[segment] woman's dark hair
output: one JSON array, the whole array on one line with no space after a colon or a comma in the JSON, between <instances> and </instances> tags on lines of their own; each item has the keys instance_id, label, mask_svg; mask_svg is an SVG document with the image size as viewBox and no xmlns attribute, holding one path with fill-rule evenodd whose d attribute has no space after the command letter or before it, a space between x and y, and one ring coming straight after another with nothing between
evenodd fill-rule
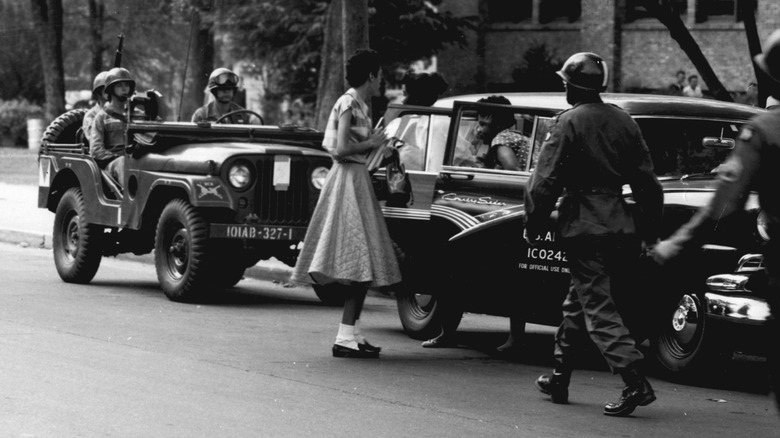
<instances>
[{"instance_id":1,"label":"woman's dark hair","mask_svg":"<svg viewBox=\"0 0 780 438\"><path fill-rule=\"evenodd\" d=\"M480 109L479 115L486 116L492 116L494 124L500 129L505 129L514 124L514 115L512 111L508 109L506 110L502 110L495 108L490 108L488 109ZM488 97L480 99L476 102L482 103L506 105L508 106L512 104L505 96L493 95Z\"/></svg>"},{"instance_id":2,"label":"woman's dark hair","mask_svg":"<svg viewBox=\"0 0 780 438\"><path fill-rule=\"evenodd\" d=\"M408 72L404 77L402 82L406 89L406 97L402 103L409 105L431 106L435 103L439 96L447 90L448 84L439 73L420 73Z\"/></svg>"},{"instance_id":3,"label":"woman's dark hair","mask_svg":"<svg viewBox=\"0 0 780 438\"><path fill-rule=\"evenodd\" d=\"M377 51L370 49L358 49L348 58L346 65L346 82L352 87L358 87L368 80L370 74L378 75L380 67L380 59Z\"/></svg>"}]
</instances>

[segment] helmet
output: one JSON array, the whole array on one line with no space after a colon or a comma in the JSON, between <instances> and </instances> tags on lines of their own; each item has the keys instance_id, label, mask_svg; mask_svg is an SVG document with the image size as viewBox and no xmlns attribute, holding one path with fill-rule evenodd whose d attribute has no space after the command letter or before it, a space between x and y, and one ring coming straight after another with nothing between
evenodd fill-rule
<instances>
[{"instance_id":1,"label":"helmet","mask_svg":"<svg viewBox=\"0 0 780 438\"><path fill-rule=\"evenodd\" d=\"M92 89L93 93L97 93L98 89L102 87L104 88L106 84L106 77L108 73L108 71L102 71L95 76L93 83L93 87Z\"/></svg>"},{"instance_id":2,"label":"helmet","mask_svg":"<svg viewBox=\"0 0 780 438\"><path fill-rule=\"evenodd\" d=\"M567 84L584 90L603 91L607 88L608 71L606 62L599 56L590 52L581 52L573 55L567 59L560 71L556 72Z\"/></svg>"},{"instance_id":3,"label":"helmet","mask_svg":"<svg viewBox=\"0 0 780 438\"><path fill-rule=\"evenodd\" d=\"M216 89L221 88L231 88L235 89L238 87L239 77L232 71L226 68L217 68L209 76L207 88L212 92Z\"/></svg>"},{"instance_id":4,"label":"helmet","mask_svg":"<svg viewBox=\"0 0 780 438\"><path fill-rule=\"evenodd\" d=\"M767 39L765 42L763 53L756 55L754 59L756 63L764 73L765 73L773 80L776 85L780 85L780 30L775 30Z\"/></svg>"},{"instance_id":5,"label":"helmet","mask_svg":"<svg viewBox=\"0 0 780 438\"><path fill-rule=\"evenodd\" d=\"M120 82L130 82L130 90L129 95L133 94L135 90L135 82L127 69L119 67L115 67L108 71L105 80L105 94L111 94L114 85Z\"/></svg>"}]
</instances>

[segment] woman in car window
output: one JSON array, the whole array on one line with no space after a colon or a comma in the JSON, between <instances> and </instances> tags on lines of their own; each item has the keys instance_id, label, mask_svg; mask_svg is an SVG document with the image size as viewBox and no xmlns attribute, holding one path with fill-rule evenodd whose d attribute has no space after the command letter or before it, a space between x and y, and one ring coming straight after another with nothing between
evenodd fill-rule
<instances>
[{"instance_id":1,"label":"woman in car window","mask_svg":"<svg viewBox=\"0 0 780 438\"><path fill-rule=\"evenodd\" d=\"M476 133L478 143L474 146L476 159L486 168L510 170L521 170L521 159L523 164L527 161L529 145L529 138L512 128L515 122L514 115L510 110L504 111L493 108L489 109L481 109L478 115L478 122ZM510 101L502 96L496 95L481 99L479 103L510 105Z\"/></svg>"}]
</instances>

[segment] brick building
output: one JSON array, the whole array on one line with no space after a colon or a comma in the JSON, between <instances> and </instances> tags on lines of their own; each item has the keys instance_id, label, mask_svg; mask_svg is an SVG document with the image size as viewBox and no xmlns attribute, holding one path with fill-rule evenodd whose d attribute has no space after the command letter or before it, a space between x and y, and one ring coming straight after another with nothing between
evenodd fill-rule
<instances>
[{"instance_id":1,"label":"brick building","mask_svg":"<svg viewBox=\"0 0 780 438\"><path fill-rule=\"evenodd\" d=\"M450 12L457 16L477 18L478 30L468 35L468 46L464 49L450 48L438 56L439 70L450 81L452 94L489 90L491 85L512 84L512 71L521 64L526 50L542 44L563 62L570 54L582 51L593 51L604 57L611 71L610 91L644 90L648 91L665 89L673 81L675 72L681 69L689 74L698 74L685 53L671 37L666 27L658 20L649 16L636 0L443 0L439 6L442 12ZM755 77L749 53L746 35L737 4L740 0L672 0L679 14L724 86L733 93L742 93ZM757 19L759 36L762 41L774 30L780 27L780 3L776 0L758 0Z\"/></svg>"}]
</instances>

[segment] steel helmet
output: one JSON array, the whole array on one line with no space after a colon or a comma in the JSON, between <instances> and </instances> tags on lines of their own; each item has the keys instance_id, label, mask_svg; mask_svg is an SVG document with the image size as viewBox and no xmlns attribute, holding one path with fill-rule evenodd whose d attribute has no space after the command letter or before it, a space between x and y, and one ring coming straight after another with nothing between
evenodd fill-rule
<instances>
[{"instance_id":1,"label":"steel helmet","mask_svg":"<svg viewBox=\"0 0 780 438\"><path fill-rule=\"evenodd\" d=\"M584 90L601 91L606 90L608 77L608 71L606 62L599 56L594 53L588 52L580 52L569 57L564 64L560 71L556 72L567 84Z\"/></svg>"},{"instance_id":2,"label":"steel helmet","mask_svg":"<svg viewBox=\"0 0 780 438\"><path fill-rule=\"evenodd\" d=\"M209 76L207 88L211 91L220 88L230 88L237 89L239 80L238 75L226 68L217 68Z\"/></svg>"},{"instance_id":3,"label":"steel helmet","mask_svg":"<svg viewBox=\"0 0 780 438\"><path fill-rule=\"evenodd\" d=\"M108 73L108 71L102 71L96 75L93 82L93 87L92 89L93 93L97 93L99 88L104 88L106 84L106 77Z\"/></svg>"},{"instance_id":4,"label":"steel helmet","mask_svg":"<svg viewBox=\"0 0 780 438\"><path fill-rule=\"evenodd\" d=\"M757 55L753 58L760 69L772 79L776 86L780 86L780 30L775 30L765 41L763 53Z\"/></svg>"},{"instance_id":5,"label":"steel helmet","mask_svg":"<svg viewBox=\"0 0 780 438\"><path fill-rule=\"evenodd\" d=\"M130 90L129 95L133 94L135 90L135 82L127 69L119 67L115 67L108 71L105 80L105 90L106 94L111 94L114 85L120 82L130 82Z\"/></svg>"}]
</instances>

